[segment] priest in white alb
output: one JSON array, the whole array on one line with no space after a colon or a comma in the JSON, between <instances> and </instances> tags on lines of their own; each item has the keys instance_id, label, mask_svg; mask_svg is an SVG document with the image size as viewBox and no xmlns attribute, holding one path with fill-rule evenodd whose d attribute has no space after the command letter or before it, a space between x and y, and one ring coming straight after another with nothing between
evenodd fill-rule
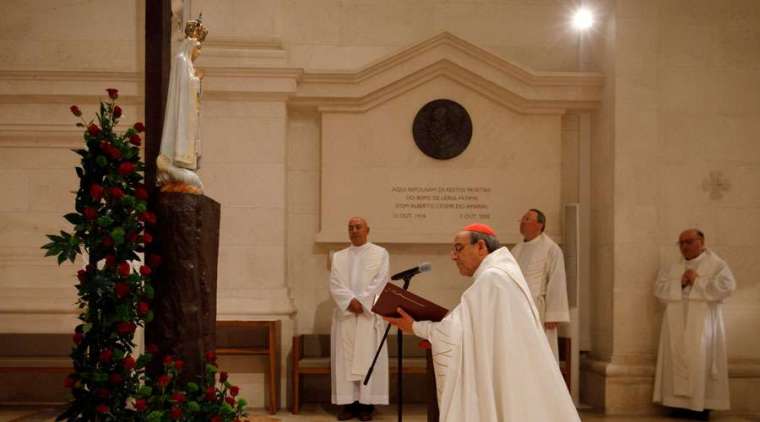
<instances>
[{"instance_id":1,"label":"priest in white alb","mask_svg":"<svg viewBox=\"0 0 760 422\"><path fill-rule=\"evenodd\" d=\"M474 224L466 227L456 235L451 256L462 275L472 277L473 283L462 295L460 303L440 322L415 321L400 308L401 318L385 318L391 324L431 341L441 422L576 422L580 420L545 337L539 315L518 265L508 250L500 245L493 230L485 224Z\"/></svg>"},{"instance_id":2,"label":"priest in white alb","mask_svg":"<svg viewBox=\"0 0 760 422\"><path fill-rule=\"evenodd\" d=\"M385 324L380 317L371 312L372 305L388 281L389 265L389 256L386 249L368 242L369 227L364 219L356 217L349 219L348 230L351 246L333 254L329 286L331 295L336 305L332 319L331 334L331 358L332 404L342 405L338 414L338 420L347 420L355 417L363 421L371 420L375 404L389 404L388 384L388 366L387 347L383 347L369 382L366 386L362 383L382 338Z\"/></svg>"},{"instance_id":3,"label":"priest in white alb","mask_svg":"<svg viewBox=\"0 0 760 422\"><path fill-rule=\"evenodd\" d=\"M556 360L559 358L558 349L558 329L560 323L570 322L567 292L565 268L563 254L560 248L544 231L546 223L545 215L539 209L531 209L525 213L520 222L520 231L524 239L514 246L511 252L520 267L525 278L542 322L546 336Z\"/></svg>"},{"instance_id":4,"label":"priest in white alb","mask_svg":"<svg viewBox=\"0 0 760 422\"><path fill-rule=\"evenodd\" d=\"M722 410L730 408L725 327L722 312L723 301L731 295L736 288L736 281L726 262L704 246L705 236L699 229L689 229L680 234L678 243L683 259L661 270L656 281L655 294L666 307L662 322L653 400L671 408L675 416L707 420L711 409Z\"/></svg>"}]
</instances>

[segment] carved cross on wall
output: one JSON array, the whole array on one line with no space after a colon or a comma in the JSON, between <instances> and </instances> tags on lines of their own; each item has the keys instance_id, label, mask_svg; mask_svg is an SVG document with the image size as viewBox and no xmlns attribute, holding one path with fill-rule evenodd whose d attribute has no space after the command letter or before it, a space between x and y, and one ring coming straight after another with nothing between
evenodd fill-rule
<instances>
[{"instance_id":1,"label":"carved cross on wall","mask_svg":"<svg viewBox=\"0 0 760 422\"><path fill-rule=\"evenodd\" d=\"M731 186L730 181L719 171L711 171L708 177L703 181L702 186L703 190L709 193L710 198L714 200L722 199L724 193L729 191Z\"/></svg>"}]
</instances>

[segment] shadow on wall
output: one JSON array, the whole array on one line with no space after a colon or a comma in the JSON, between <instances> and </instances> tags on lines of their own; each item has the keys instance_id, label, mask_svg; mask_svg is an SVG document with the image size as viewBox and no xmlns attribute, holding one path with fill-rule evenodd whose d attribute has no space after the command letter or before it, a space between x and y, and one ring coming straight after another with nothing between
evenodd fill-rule
<instances>
[{"instance_id":1,"label":"shadow on wall","mask_svg":"<svg viewBox=\"0 0 760 422\"><path fill-rule=\"evenodd\" d=\"M317 305L314 318L314 334L330 334L332 316L335 306L334 302L330 297Z\"/></svg>"}]
</instances>

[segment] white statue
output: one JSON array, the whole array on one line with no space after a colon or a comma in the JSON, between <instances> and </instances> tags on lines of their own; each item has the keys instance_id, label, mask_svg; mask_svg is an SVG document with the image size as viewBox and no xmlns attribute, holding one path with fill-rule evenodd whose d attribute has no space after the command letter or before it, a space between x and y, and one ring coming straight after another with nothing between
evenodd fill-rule
<instances>
[{"instance_id":1,"label":"white statue","mask_svg":"<svg viewBox=\"0 0 760 422\"><path fill-rule=\"evenodd\" d=\"M200 121L200 105L202 72L195 69L193 63L200 53L201 44L207 35L207 29L203 26L200 18L188 21L185 27L186 38L181 42L171 70L161 143L160 154L157 159L157 181L162 192L183 192L202 194L203 190L202 182L196 172L199 168L199 162L201 149L199 119Z\"/></svg>"}]
</instances>

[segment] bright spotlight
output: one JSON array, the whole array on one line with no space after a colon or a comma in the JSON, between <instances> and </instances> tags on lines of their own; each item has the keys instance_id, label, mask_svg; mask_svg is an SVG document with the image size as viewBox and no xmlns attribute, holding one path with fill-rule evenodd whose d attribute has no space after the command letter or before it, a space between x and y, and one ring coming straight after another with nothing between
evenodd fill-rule
<instances>
[{"instance_id":1,"label":"bright spotlight","mask_svg":"<svg viewBox=\"0 0 760 422\"><path fill-rule=\"evenodd\" d=\"M573 25L576 29L581 30L586 30L590 28L593 24L593 16L590 10L585 8L580 8L582 9L577 10L573 18Z\"/></svg>"}]
</instances>

